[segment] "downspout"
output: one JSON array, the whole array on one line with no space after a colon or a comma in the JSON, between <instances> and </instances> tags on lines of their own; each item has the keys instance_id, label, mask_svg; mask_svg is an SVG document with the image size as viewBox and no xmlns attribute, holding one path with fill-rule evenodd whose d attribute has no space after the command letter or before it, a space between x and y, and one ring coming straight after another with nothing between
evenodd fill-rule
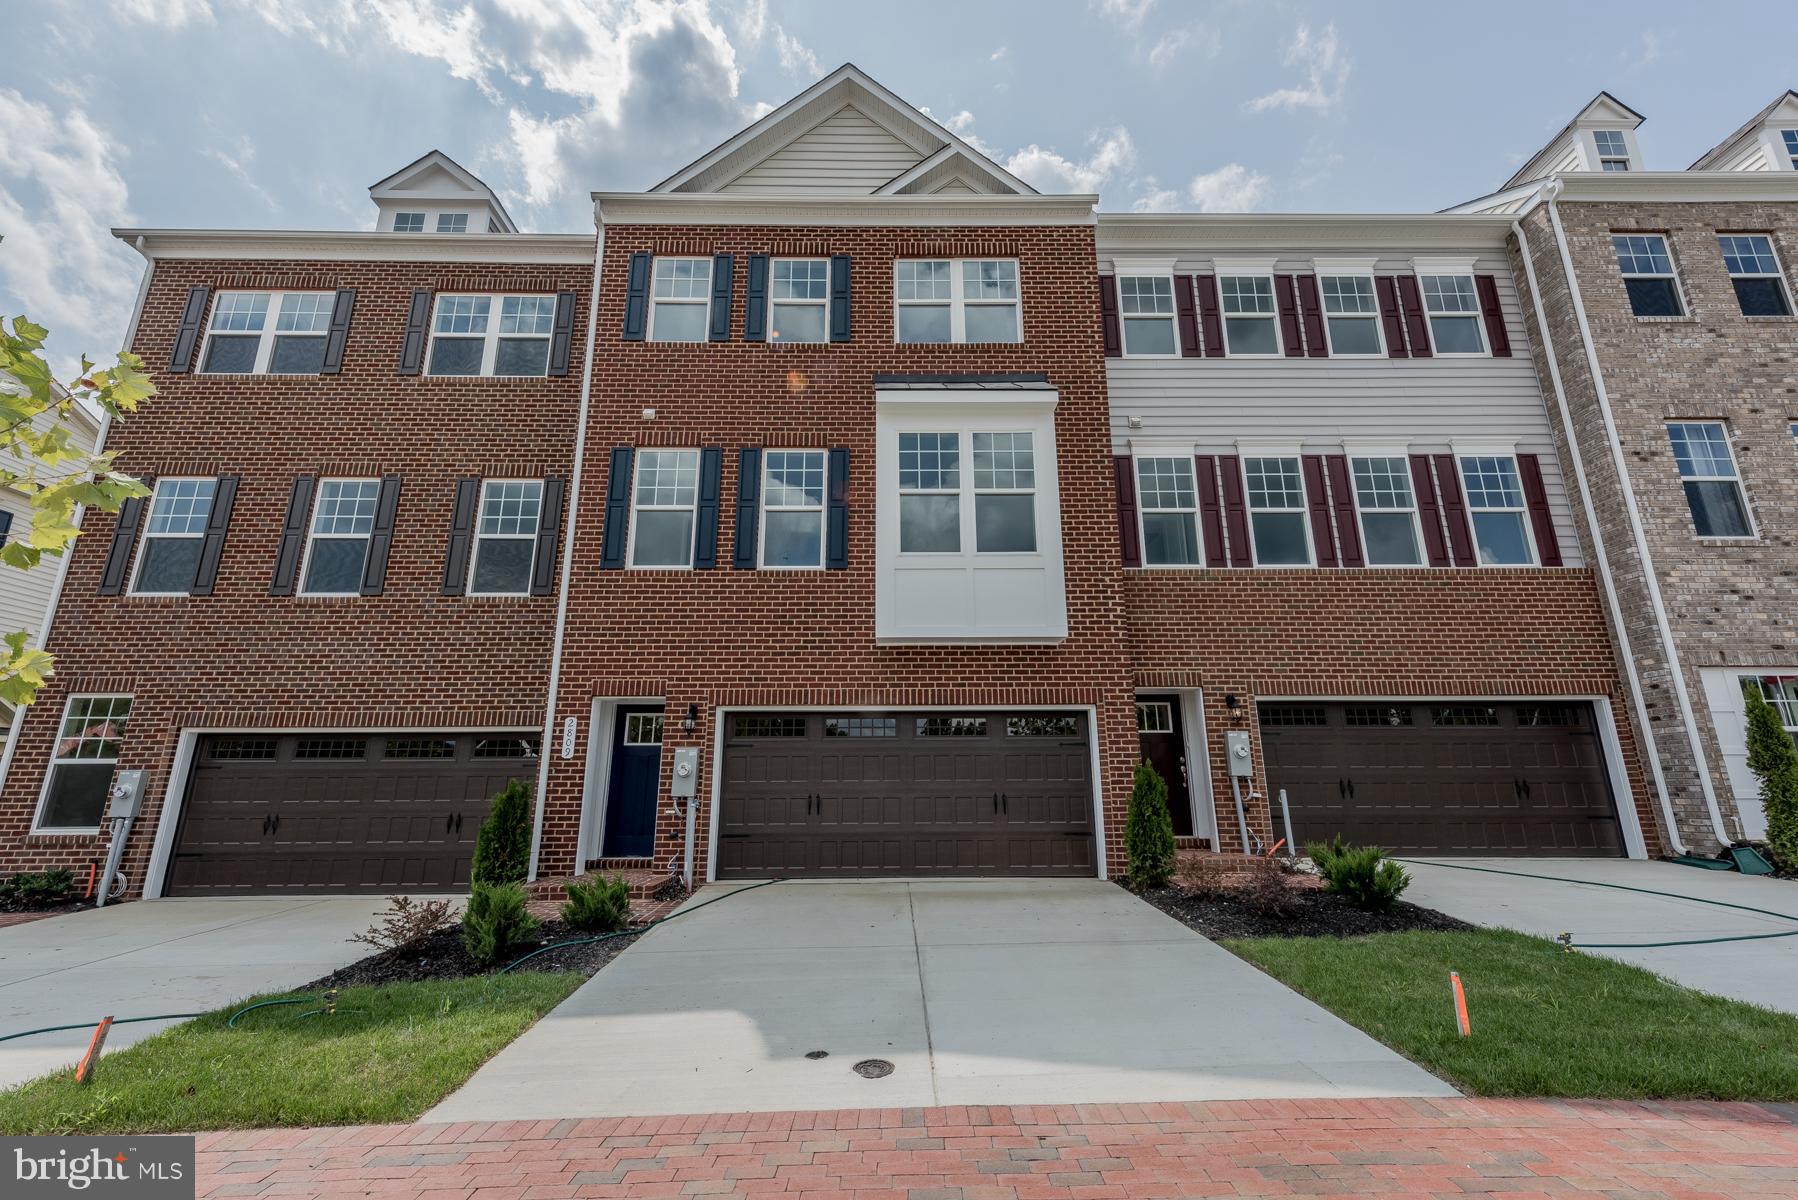
<instances>
[{"instance_id":1,"label":"downspout","mask_svg":"<svg viewBox=\"0 0 1798 1200\"><path fill-rule=\"evenodd\" d=\"M545 709L527 882L534 882L538 877L550 768L556 741L556 712L576 538L577 520L581 498L587 423L589 411L604 247L604 226L595 207L596 244L575 444L566 530L563 539L561 575ZM582 847L576 846L577 861L575 874L579 874Z\"/></svg>"},{"instance_id":2,"label":"downspout","mask_svg":"<svg viewBox=\"0 0 1798 1200\"><path fill-rule=\"evenodd\" d=\"M1608 557L1572 417L1558 365L1552 334L1549 328L1527 237L1519 219L1512 223L1512 232L1518 240L1548 368L1563 427L1567 432L1566 443L1579 488L1585 520L1614 629L1617 634L1636 715L1664 823L1668 845L1674 854L1686 854L1688 849L1681 838L1647 709L1636 662Z\"/></svg>"},{"instance_id":3,"label":"downspout","mask_svg":"<svg viewBox=\"0 0 1798 1200\"><path fill-rule=\"evenodd\" d=\"M1640 518L1621 441L1605 385L1556 199L1562 187L1560 179L1552 179L1547 186L1547 207L1580 332L1598 406L1605 428L1636 550L1642 564L1644 580L1670 672L1681 719L1690 743L1699 782L1715 837L1723 847L1732 843L1718 805L1709 767L1642 522Z\"/></svg>"},{"instance_id":4,"label":"downspout","mask_svg":"<svg viewBox=\"0 0 1798 1200\"><path fill-rule=\"evenodd\" d=\"M122 345L128 351L134 344L155 267L155 257L147 252L145 237L138 235L132 245L146 262ZM47 647L53 622L75 547L72 543L59 558L36 644L38 648ZM4 789L21 735L27 705L17 705L14 709L4 749L0 754L0 793ZM102 412L93 453L98 454L104 450L112 421L111 413ZM77 505L73 514L73 524L79 529L85 512L85 505Z\"/></svg>"}]
</instances>

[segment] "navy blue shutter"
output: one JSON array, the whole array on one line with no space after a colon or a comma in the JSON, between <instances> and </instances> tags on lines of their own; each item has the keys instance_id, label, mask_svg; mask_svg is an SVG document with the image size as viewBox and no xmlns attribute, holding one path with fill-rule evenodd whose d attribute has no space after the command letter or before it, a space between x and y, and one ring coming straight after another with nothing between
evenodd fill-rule
<instances>
[{"instance_id":1,"label":"navy blue shutter","mask_svg":"<svg viewBox=\"0 0 1798 1200\"><path fill-rule=\"evenodd\" d=\"M360 591L363 596L381 595L383 591L395 525L401 480L396 474L382 477L379 489L376 509Z\"/></svg>"},{"instance_id":2,"label":"navy blue shutter","mask_svg":"<svg viewBox=\"0 0 1798 1200\"><path fill-rule=\"evenodd\" d=\"M832 448L828 455L828 512L826 538L826 568L843 569L848 566L847 525L847 503L849 452L847 448Z\"/></svg>"},{"instance_id":3,"label":"navy blue shutter","mask_svg":"<svg viewBox=\"0 0 1798 1200\"><path fill-rule=\"evenodd\" d=\"M766 341L766 321L767 287L770 260L767 254L749 256L746 286L744 340L754 342Z\"/></svg>"},{"instance_id":4,"label":"navy blue shutter","mask_svg":"<svg viewBox=\"0 0 1798 1200\"><path fill-rule=\"evenodd\" d=\"M4 545L8 538L13 520L13 513L0 510L0 545Z\"/></svg>"},{"instance_id":5,"label":"navy blue shutter","mask_svg":"<svg viewBox=\"0 0 1798 1200\"><path fill-rule=\"evenodd\" d=\"M478 478L469 477L457 480L452 515L452 522L440 592L443 596L461 596L465 593L476 512L481 482Z\"/></svg>"},{"instance_id":6,"label":"navy blue shutter","mask_svg":"<svg viewBox=\"0 0 1798 1200\"><path fill-rule=\"evenodd\" d=\"M343 357L352 320L356 293L354 289L342 288L336 290L323 359L320 374L336 374L341 372Z\"/></svg>"},{"instance_id":7,"label":"navy blue shutter","mask_svg":"<svg viewBox=\"0 0 1798 1200\"><path fill-rule=\"evenodd\" d=\"M730 336L734 257L730 254L719 254L714 256L713 262L709 341L728 341Z\"/></svg>"},{"instance_id":8,"label":"navy blue shutter","mask_svg":"<svg viewBox=\"0 0 1798 1200\"><path fill-rule=\"evenodd\" d=\"M105 596L116 596L122 592L133 546L144 514L145 497L133 497L124 501L119 511L103 572L98 594ZM144 480L145 485L150 485L152 481Z\"/></svg>"},{"instance_id":9,"label":"navy blue shutter","mask_svg":"<svg viewBox=\"0 0 1798 1200\"><path fill-rule=\"evenodd\" d=\"M552 594L554 583L553 572L566 486L565 481L557 476L544 479L538 530L534 546L530 595L545 596Z\"/></svg>"},{"instance_id":10,"label":"navy blue shutter","mask_svg":"<svg viewBox=\"0 0 1798 1200\"><path fill-rule=\"evenodd\" d=\"M203 537L201 554L196 566L196 576L190 590L190 595L209 596L213 592L239 480L237 476L222 476L216 480L215 491Z\"/></svg>"},{"instance_id":11,"label":"navy blue shutter","mask_svg":"<svg viewBox=\"0 0 1798 1200\"><path fill-rule=\"evenodd\" d=\"M209 288L202 286L190 287L180 320L167 369L169 373L186 373L190 371L195 350L198 343L209 296Z\"/></svg>"},{"instance_id":12,"label":"navy blue shutter","mask_svg":"<svg viewBox=\"0 0 1798 1200\"><path fill-rule=\"evenodd\" d=\"M294 482L284 522L270 594L274 596L293 596L298 568L304 545L306 527L310 512L315 479L310 475L298 477Z\"/></svg>"},{"instance_id":13,"label":"navy blue shutter","mask_svg":"<svg viewBox=\"0 0 1798 1200\"><path fill-rule=\"evenodd\" d=\"M433 293L430 289L415 289L411 294L399 365L396 373L403 375L417 375L421 373L427 338L427 330Z\"/></svg>"},{"instance_id":14,"label":"navy blue shutter","mask_svg":"<svg viewBox=\"0 0 1798 1200\"><path fill-rule=\"evenodd\" d=\"M696 535L693 566L697 569L713 569L717 563L716 547L721 493L722 448L706 447L701 450L696 512Z\"/></svg>"},{"instance_id":15,"label":"navy blue shutter","mask_svg":"<svg viewBox=\"0 0 1798 1200\"><path fill-rule=\"evenodd\" d=\"M850 257L846 255L834 255L830 261L830 315L829 338L831 342L848 342L851 337L850 281Z\"/></svg>"},{"instance_id":16,"label":"navy blue shutter","mask_svg":"<svg viewBox=\"0 0 1798 1200\"><path fill-rule=\"evenodd\" d=\"M569 374L576 299L575 293L569 290L557 293L547 375L564 376Z\"/></svg>"},{"instance_id":17,"label":"navy blue shutter","mask_svg":"<svg viewBox=\"0 0 1798 1200\"><path fill-rule=\"evenodd\" d=\"M643 341L646 334L651 255L643 250L631 254L627 283L627 299L623 330L623 341Z\"/></svg>"},{"instance_id":18,"label":"navy blue shutter","mask_svg":"<svg viewBox=\"0 0 1798 1200\"><path fill-rule=\"evenodd\" d=\"M742 448L739 452L733 567L737 569L754 569L757 565L757 549L761 450L757 448Z\"/></svg>"},{"instance_id":19,"label":"navy blue shutter","mask_svg":"<svg viewBox=\"0 0 1798 1200\"><path fill-rule=\"evenodd\" d=\"M624 565L628 527L633 450L629 447L616 447L611 452L602 543L601 569L621 569Z\"/></svg>"}]
</instances>

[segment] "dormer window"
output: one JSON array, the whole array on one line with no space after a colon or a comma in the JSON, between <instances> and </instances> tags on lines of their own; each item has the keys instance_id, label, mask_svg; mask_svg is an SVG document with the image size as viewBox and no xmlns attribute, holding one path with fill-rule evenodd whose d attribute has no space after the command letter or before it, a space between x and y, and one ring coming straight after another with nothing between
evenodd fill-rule
<instances>
[{"instance_id":1,"label":"dormer window","mask_svg":"<svg viewBox=\"0 0 1798 1200\"><path fill-rule=\"evenodd\" d=\"M425 225L425 214L421 212L400 212L395 214L393 228L394 232L403 233L420 233L424 231Z\"/></svg>"},{"instance_id":2,"label":"dormer window","mask_svg":"<svg viewBox=\"0 0 1798 1200\"><path fill-rule=\"evenodd\" d=\"M1784 147L1789 159L1792 169L1798 170L1798 129L1788 129L1780 131Z\"/></svg>"},{"instance_id":3,"label":"dormer window","mask_svg":"<svg viewBox=\"0 0 1798 1200\"><path fill-rule=\"evenodd\" d=\"M1630 170L1629 154L1623 133L1615 130L1596 130L1593 135L1599 156L1600 170L1607 172L1624 172Z\"/></svg>"},{"instance_id":4,"label":"dormer window","mask_svg":"<svg viewBox=\"0 0 1798 1200\"><path fill-rule=\"evenodd\" d=\"M1119 306L1122 325L1124 353L1131 356L1171 356L1178 352L1174 318L1175 310L1171 276L1121 276L1118 280Z\"/></svg>"},{"instance_id":5,"label":"dormer window","mask_svg":"<svg viewBox=\"0 0 1798 1200\"><path fill-rule=\"evenodd\" d=\"M468 226L468 215L464 213L441 213L437 215L436 232L440 234L466 234Z\"/></svg>"}]
</instances>

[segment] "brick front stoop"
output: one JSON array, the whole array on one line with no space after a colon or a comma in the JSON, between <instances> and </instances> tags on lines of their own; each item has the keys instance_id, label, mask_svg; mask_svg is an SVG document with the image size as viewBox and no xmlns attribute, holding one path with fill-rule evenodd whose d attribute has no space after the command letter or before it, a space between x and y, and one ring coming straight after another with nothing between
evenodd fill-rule
<instances>
[{"instance_id":1,"label":"brick front stoop","mask_svg":"<svg viewBox=\"0 0 1798 1200\"><path fill-rule=\"evenodd\" d=\"M199 1136L198 1197L429 1197L433 1200L521 1200L575 1197L804 1197L808 1200L1031 1200L1222 1196L1536 1197L1587 1194L1617 1198L1798 1196L1798 1106L1752 1104L1389 1099L1219 1102L1182 1104L887 1109L219 1132Z\"/></svg>"}]
</instances>

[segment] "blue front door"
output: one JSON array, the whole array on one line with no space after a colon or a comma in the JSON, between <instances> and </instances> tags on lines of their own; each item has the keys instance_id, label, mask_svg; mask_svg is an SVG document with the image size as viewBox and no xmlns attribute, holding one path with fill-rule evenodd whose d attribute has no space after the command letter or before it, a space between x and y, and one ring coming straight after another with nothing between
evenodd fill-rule
<instances>
[{"instance_id":1,"label":"blue front door","mask_svg":"<svg viewBox=\"0 0 1798 1200\"><path fill-rule=\"evenodd\" d=\"M628 707L618 710L605 815L602 857L650 857L653 849L664 711L659 707Z\"/></svg>"}]
</instances>

